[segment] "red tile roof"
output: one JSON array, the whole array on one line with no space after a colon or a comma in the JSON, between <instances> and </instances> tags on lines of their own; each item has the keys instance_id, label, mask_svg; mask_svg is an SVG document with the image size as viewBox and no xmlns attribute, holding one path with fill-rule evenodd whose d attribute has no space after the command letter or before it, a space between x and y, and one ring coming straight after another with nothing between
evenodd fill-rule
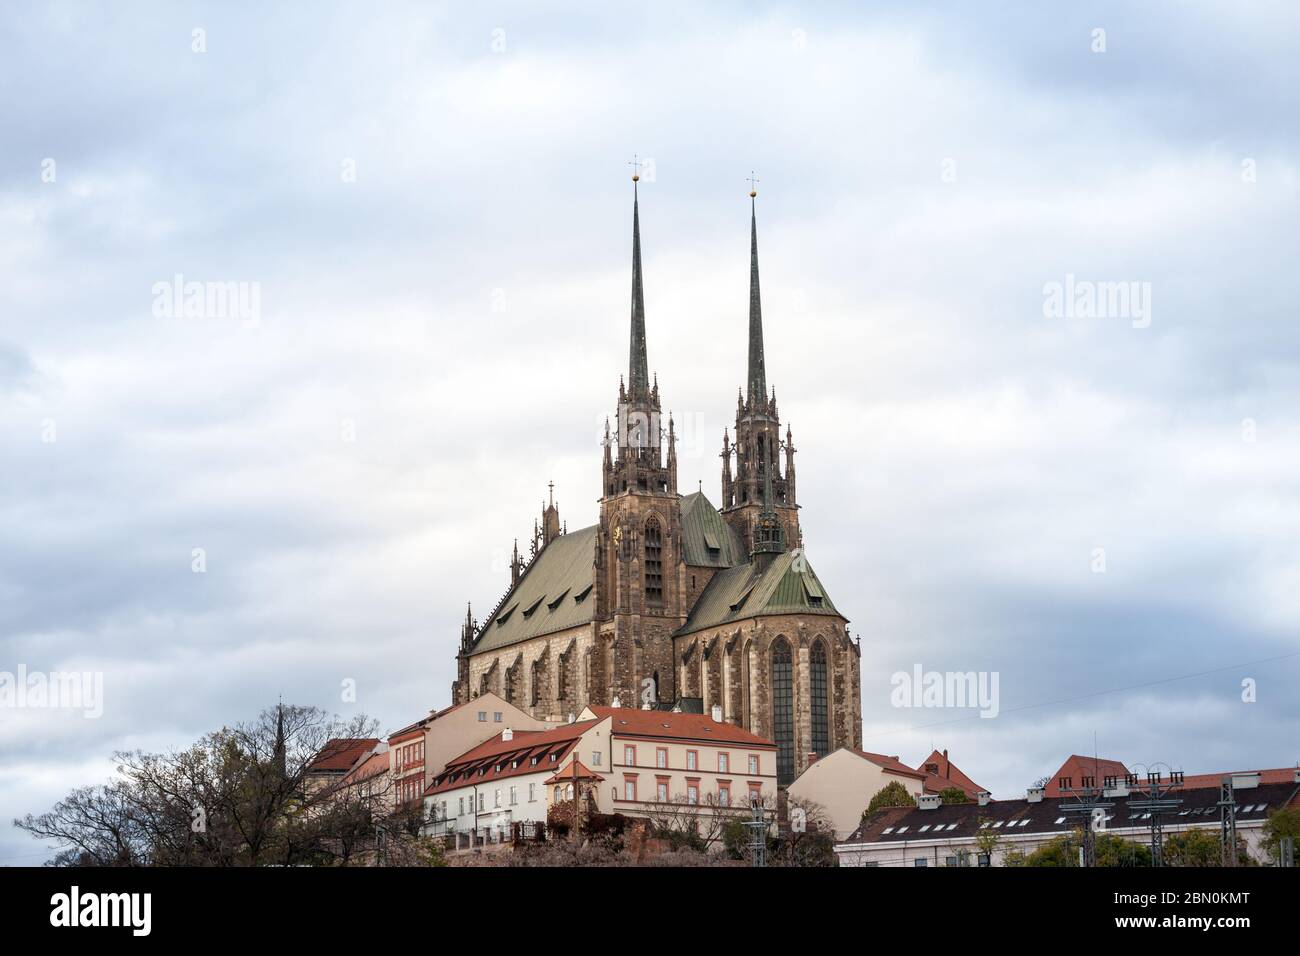
<instances>
[{"instance_id":1,"label":"red tile roof","mask_svg":"<svg viewBox=\"0 0 1300 956\"><path fill-rule=\"evenodd\" d=\"M380 742L378 738L331 738L307 765L306 771L310 773L342 773L350 770L361 757Z\"/></svg>"},{"instance_id":2,"label":"red tile roof","mask_svg":"<svg viewBox=\"0 0 1300 956\"><path fill-rule=\"evenodd\" d=\"M932 793L939 793L943 790L952 787L960 789L972 798L985 789L973 781L950 760L946 751L942 752L934 750L931 755L918 764L916 769L926 775L923 790ZM927 765L935 765L938 774L928 772Z\"/></svg>"},{"instance_id":3,"label":"red tile roof","mask_svg":"<svg viewBox=\"0 0 1300 956\"><path fill-rule=\"evenodd\" d=\"M732 744L757 748L775 749L777 744L730 723L713 721L708 715L597 706L590 706L589 710L601 719L612 718L611 730L613 734Z\"/></svg>"},{"instance_id":4,"label":"red tile roof","mask_svg":"<svg viewBox=\"0 0 1300 956\"><path fill-rule=\"evenodd\" d=\"M343 778L342 783L348 785L362 782L373 777L388 771L390 763L389 759L390 755L388 751L372 755L352 768Z\"/></svg>"},{"instance_id":5,"label":"red tile roof","mask_svg":"<svg viewBox=\"0 0 1300 956\"><path fill-rule=\"evenodd\" d=\"M1248 771L1232 771L1206 774L1186 775L1183 782L1183 789L1195 789L1220 786L1223 777L1227 776L1256 773L1260 774L1260 784L1282 784L1294 782L1296 770L1294 767Z\"/></svg>"},{"instance_id":6,"label":"red tile roof","mask_svg":"<svg viewBox=\"0 0 1300 956\"><path fill-rule=\"evenodd\" d=\"M1122 762L1111 759L1078 755L1070 755L1060 767L1048 780L1045 786L1045 796L1054 797L1065 795L1060 782L1062 777L1071 778L1072 788L1081 788L1083 776L1096 777L1096 785L1102 785L1106 776L1116 776L1122 781L1129 771Z\"/></svg>"},{"instance_id":7,"label":"red tile roof","mask_svg":"<svg viewBox=\"0 0 1300 956\"><path fill-rule=\"evenodd\" d=\"M424 792L429 795L459 788L474 783L487 783L506 778L544 771L552 764L561 762L572 750L581 736L597 724L597 720L587 720L543 731L513 731L511 740L503 740L499 734L450 761ZM541 758L537 764L531 763L534 757ZM549 759L553 753L557 758L553 761Z\"/></svg>"},{"instance_id":8,"label":"red tile roof","mask_svg":"<svg viewBox=\"0 0 1300 956\"><path fill-rule=\"evenodd\" d=\"M897 756L889 756L863 751L854 750L855 754L875 764L888 772L917 779L925 779L927 775L920 771L912 769L901 762Z\"/></svg>"},{"instance_id":9,"label":"red tile roof","mask_svg":"<svg viewBox=\"0 0 1300 956\"><path fill-rule=\"evenodd\" d=\"M598 782L603 781L604 777L590 770L575 757L570 762L569 766L559 771L546 781L545 785L549 786L577 780L593 780Z\"/></svg>"}]
</instances>

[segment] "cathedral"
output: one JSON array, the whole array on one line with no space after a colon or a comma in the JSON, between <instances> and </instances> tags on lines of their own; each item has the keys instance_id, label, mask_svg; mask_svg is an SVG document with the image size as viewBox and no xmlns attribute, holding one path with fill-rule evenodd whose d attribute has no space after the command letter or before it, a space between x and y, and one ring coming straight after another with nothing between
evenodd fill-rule
<instances>
[{"instance_id":1,"label":"cathedral","mask_svg":"<svg viewBox=\"0 0 1300 956\"><path fill-rule=\"evenodd\" d=\"M530 557L525 561L515 544L507 592L480 625L468 611L461 633L452 701L459 704L490 691L538 717L560 719L591 704L711 713L778 743L778 783L784 787L813 760L838 748L861 746L860 647L809 563L799 526L794 443L788 426L783 435L774 390L769 393L766 377L758 261L755 192L751 189L751 257L746 381L737 401L734 436L723 430L719 508L701 492L683 495L678 491L676 443L671 415L663 428L659 386L648 370L637 186L634 174L630 342L628 376L620 381L614 431L606 419L598 523L568 532L552 497L535 526Z\"/></svg>"}]
</instances>

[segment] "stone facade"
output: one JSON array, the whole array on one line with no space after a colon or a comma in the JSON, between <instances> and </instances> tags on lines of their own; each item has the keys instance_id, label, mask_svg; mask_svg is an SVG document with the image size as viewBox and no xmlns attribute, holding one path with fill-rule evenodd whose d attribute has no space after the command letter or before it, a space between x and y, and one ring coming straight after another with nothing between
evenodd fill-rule
<instances>
[{"instance_id":1,"label":"stone facade","mask_svg":"<svg viewBox=\"0 0 1300 956\"><path fill-rule=\"evenodd\" d=\"M777 575L766 575L774 557L793 551L802 559L792 436L787 427L783 441L775 394L767 395L758 289L756 224L752 223L748 393L738 400L735 445L723 434L722 511L692 497L693 509L708 508L713 524L693 526L694 544L686 543L683 498L678 492L675 434L671 417L663 427L659 386L647 373L638 204L634 202L632 310L629 374L619 386L615 428L606 423L598 525L578 533L591 536L590 564L562 551L568 538L553 498L535 526L531 561L525 565L515 548L509 591L481 627L469 613L462 628L454 697L458 703L491 692L537 717L563 718L591 706L720 708L723 719L779 744L779 776L783 786L808 765L810 755L861 747L860 648L808 569L790 578L807 614L791 610L790 586L779 600L771 596ZM752 615L741 614L752 590L764 590L766 603L754 602ZM731 604L726 587L749 588ZM551 631L544 625L548 612L562 622Z\"/></svg>"}]
</instances>

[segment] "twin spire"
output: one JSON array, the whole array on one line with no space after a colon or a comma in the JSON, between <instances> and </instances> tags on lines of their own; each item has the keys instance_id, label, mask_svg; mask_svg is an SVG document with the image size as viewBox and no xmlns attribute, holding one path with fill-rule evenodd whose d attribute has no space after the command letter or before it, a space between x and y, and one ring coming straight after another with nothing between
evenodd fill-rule
<instances>
[{"instance_id":1,"label":"twin spire","mask_svg":"<svg viewBox=\"0 0 1300 956\"><path fill-rule=\"evenodd\" d=\"M633 250L630 345L628 390L629 397L649 393L650 386L646 346L645 313L639 225L639 197L637 191L639 173L634 173L632 178L634 185ZM755 190L751 187L751 261L750 278L747 405L751 408L762 407L767 403L767 397L757 244Z\"/></svg>"}]
</instances>

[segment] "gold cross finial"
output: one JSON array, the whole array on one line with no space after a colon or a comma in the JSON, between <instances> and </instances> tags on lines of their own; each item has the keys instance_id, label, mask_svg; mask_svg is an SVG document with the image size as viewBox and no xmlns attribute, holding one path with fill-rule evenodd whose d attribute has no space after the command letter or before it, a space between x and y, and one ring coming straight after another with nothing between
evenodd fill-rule
<instances>
[{"instance_id":1,"label":"gold cross finial","mask_svg":"<svg viewBox=\"0 0 1300 956\"><path fill-rule=\"evenodd\" d=\"M645 165L645 164L639 161L637 155L634 153L634 159L627 164L634 168L632 179L634 183L639 181L639 171L641 167Z\"/></svg>"},{"instance_id":2,"label":"gold cross finial","mask_svg":"<svg viewBox=\"0 0 1300 956\"><path fill-rule=\"evenodd\" d=\"M750 184L751 188L749 194L751 198L756 197L756 185L760 180L754 175L754 171L751 169L751 173L747 180Z\"/></svg>"}]
</instances>

